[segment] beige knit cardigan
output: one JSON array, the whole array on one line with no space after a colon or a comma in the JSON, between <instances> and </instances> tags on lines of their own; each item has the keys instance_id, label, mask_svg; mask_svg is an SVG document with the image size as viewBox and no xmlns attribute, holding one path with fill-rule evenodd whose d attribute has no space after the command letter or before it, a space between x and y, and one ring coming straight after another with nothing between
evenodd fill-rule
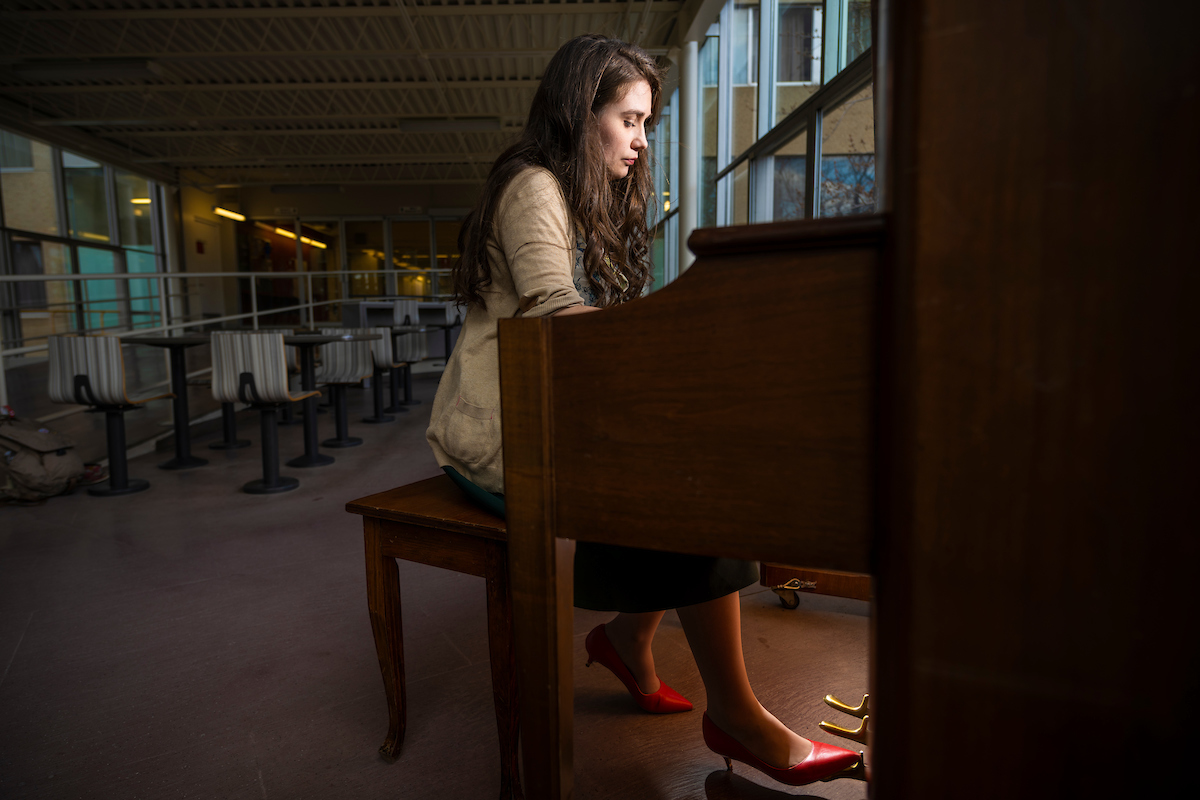
<instances>
[{"instance_id":1,"label":"beige knit cardigan","mask_svg":"<svg viewBox=\"0 0 1200 800\"><path fill-rule=\"evenodd\" d=\"M546 169L529 168L517 174L501 192L487 249L493 282L482 290L486 305L471 305L437 390L426 435L440 466L450 466L488 492L504 492L497 329L499 319L546 316L568 307L586 304L576 286L579 270L574 225L557 181Z\"/></svg>"}]
</instances>

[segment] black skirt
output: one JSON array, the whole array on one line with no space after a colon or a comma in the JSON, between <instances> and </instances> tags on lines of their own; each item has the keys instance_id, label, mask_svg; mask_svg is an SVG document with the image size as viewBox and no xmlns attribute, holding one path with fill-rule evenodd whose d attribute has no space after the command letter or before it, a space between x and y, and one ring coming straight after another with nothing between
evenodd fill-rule
<instances>
[{"instance_id":1,"label":"black skirt","mask_svg":"<svg viewBox=\"0 0 1200 800\"><path fill-rule=\"evenodd\" d=\"M650 612L682 607L712 600L740 590L757 582L759 575L756 562L734 559L657 551L581 541L576 544L574 571L574 606L584 609L621 612Z\"/></svg>"},{"instance_id":2,"label":"black skirt","mask_svg":"<svg viewBox=\"0 0 1200 800\"><path fill-rule=\"evenodd\" d=\"M740 590L759 581L757 562L650 550L589 542L577 542L574 564L574 606L591 610L634 613L659 611L687 606L715 599ZM503 518L506 510L503 494L488 493L448 466L442 468L471 500L486 510Z\"/></svg>"}]
</instances>

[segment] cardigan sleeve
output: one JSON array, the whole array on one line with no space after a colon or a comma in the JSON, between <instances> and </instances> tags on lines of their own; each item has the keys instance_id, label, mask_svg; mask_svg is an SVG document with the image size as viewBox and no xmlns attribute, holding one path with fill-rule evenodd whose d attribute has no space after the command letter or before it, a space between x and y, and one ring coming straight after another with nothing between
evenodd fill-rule
<instances>
[{"instance_id":1,"label":"cardigan sleeve","mask_svg":"<svg viewBox=\"0 0 1200 800\"><path fill-rule=\"evenodd\" d=\"M557 182L547 170L527 169L515 176L502 193L494 223L496 238L509 268L517 296L520 314L527 317L546 316L567 307L585 304L573 282L575 248L572 221Z\"/></svg>"}]
</instances>

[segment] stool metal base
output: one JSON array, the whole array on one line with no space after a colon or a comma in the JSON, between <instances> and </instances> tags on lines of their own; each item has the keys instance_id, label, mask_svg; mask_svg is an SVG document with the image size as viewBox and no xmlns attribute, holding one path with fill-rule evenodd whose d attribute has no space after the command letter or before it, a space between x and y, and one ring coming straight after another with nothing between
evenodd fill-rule
<instances>
[{"instance_id":1,"label":"stool metal base","mask_svg":"<svg viewBox=\"0 0 1200 800\"><path fill-rule=\"evenodd\" d=\"M88 494L101 497L108 496L117 496L131 494L143 491L149 488L149 482L143 479L129 478L123 488L113 488L107 484L91 487L87 489Z\"/></svg>"},{"instance_id":2,"label":"stool metal base","mask_svg":"<svg viewBox=\"0 0 1200 800\"><path fill-rule=\"evenodd\" d=\"M303 468L325 466L335 462L335 457L318 453L310 457L307 455L302 455L286 462L287 466L299 468Z\"/></svg>"},{"instance_id":3,"label":"stool metal base","mask_svg":"<svg viewBox=\"0 0 1200 800\"><path fill-rule=\"evenodd\" d=\"M252 494L271 494L289 491L297 488L299 484L298 480L291 477L281 476L276 484L272 485L268 485L264 480L260 479L248 482L242 488L244 492Z\"/></svg>"},{"instance_id":4,"label":"stool metal base","mask_svg":"<svg viewBox=\"0 0 1200 800\"><path fill-rule=\"evenodd\" d=\"M363 444L363 439L356 437L349 437L342 440L331 438L321 442L321 447L330 448L345 448L357 446Z\"/></svg>"},{"instance_id":5,"label":"stool metal base","mask_svg":"<svg viewBox=\"0 0 1200 800\"><path fill-rule=\"evenodd\" d=\"M205 459L193 456L189 456L185 458L177 457L158 465L158 469L169 470L177 470L194 468L206 465L209 462Z\"/></svg>"},{"instance_id":6,"label":"stool metal base","mask_svg":"<svg viewBox=\"0 0 1200 800\"><path fill-rule=\"evenodd\" d=\"M216 450L230 450L243 448L252 445L250 440L239 439L231 442L227 441L214 442L208 445L209 449Z\"/></svg>"}]
</instances>

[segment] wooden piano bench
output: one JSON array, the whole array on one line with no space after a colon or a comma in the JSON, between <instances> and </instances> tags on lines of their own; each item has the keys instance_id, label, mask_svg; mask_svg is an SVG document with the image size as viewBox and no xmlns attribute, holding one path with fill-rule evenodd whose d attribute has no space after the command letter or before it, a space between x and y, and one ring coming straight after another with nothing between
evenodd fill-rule
<instances>
[{"instance_id":1,"label":"wooden piano bench","mask_svg":"<svg viewBox=\"0 0 1200 800\"><path fill-rule=\"evenodd\" d=\"M493 693L501 756L501 798L520 797L517 763L517 713L511 599L508 576L506 522L473 505L447 475L442 475L349 502L346 510L363 516L368 607L389 710L389 732L379 752L387 761L397 759L405 734L406 706L399 572L395 559L402 559L486 578L489 647Z\"/></svg>"}]
</instances>

